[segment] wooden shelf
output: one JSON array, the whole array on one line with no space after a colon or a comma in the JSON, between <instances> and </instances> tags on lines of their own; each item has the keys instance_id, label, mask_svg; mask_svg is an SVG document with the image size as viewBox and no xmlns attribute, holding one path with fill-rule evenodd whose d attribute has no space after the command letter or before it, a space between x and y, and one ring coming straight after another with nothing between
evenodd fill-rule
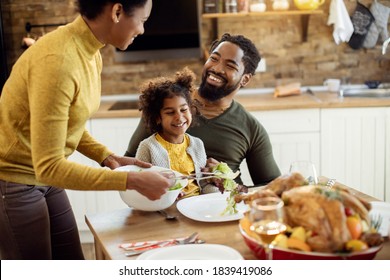
<instances>
[{"instance_id":1,"label":"wooden shelf","mask_svg":"<svg viewBox=\"0 0 390 280\"><path fill-rule=\"evenodd\" d=\"M307 11L301 10L297 10L275 11L256 12L240 13L212 13L202 14L202 18L207 19L218 18L222 18L243 17L261 17L265 16L286 15L306 15L319 14L323 14L324 12L325 11L318 9L320 10L313 10Z\"/></svg>"},{"instance_id":2,"label":"wooden shelf","mask_svg":"<svg viewBox=\"0 0 390 280\"><path fill-rule=\"evenodd\" d=\"M202 19L208 19L212 20L213 26L214 40L218 37L217 31L218 29L218 19L225 18L235 18L254 17L258 18L272 16L278 16L282 15L291 16L296 16L296 15L301 17L302 39L303 43L307 41L307 34L309 19L310 15L320 15L324 13L324 11L320 9L316 10L312 10L308 11L300 10L273 11L258 12L238 13L212 13L202 14Z\"/></svg>"}]
</instances>

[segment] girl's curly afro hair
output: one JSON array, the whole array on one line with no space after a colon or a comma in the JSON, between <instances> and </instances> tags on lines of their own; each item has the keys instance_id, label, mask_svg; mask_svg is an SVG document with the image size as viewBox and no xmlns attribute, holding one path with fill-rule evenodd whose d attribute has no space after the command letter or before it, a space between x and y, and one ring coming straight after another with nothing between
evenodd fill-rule
<instances>
[{"instance_id":1,"label":"girl's curly afro hair","mask_svg":"<svg viewBox=\"0 0 390 280\"><path fill-rule=\"evenodd\" d=\"M179 96L184 98L188 104L189 108L193 108L192 97L191 99L192 94L195 90L194 82L196 78L194 72L186 67L183 70L179 71L172 77L161 77L153 79L147 82L140 87L141 94L139 98L139 110L142 111L142 116L147 127L153 133L161 131L162 128L158 121L160 118L160 111L166 98L170 98L175 96Z\"/></svg>"}]
</instances>

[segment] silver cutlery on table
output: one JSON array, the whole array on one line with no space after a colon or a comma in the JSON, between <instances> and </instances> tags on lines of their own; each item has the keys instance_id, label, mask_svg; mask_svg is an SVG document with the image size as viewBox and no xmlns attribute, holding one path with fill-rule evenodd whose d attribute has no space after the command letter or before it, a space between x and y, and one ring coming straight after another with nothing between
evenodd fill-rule
<instances>
[{"instance_id":1,"label":"silver cutlery on table","mask_svg":"<svg viewBox=\"0 0 390 280\"><path fill-rule=\"evenodd\" d=\"M169 239L157 241L153 241L137 242L133 243L125 244L122 248L128 251L136 250L154 246L159 246L170 243L174 244L183 244L195 242L193 241L197 239L199 233L195 232L194 233L187 237L180 238L174 239Z\"/></svg>"},{"instance_id":2,"label":"silver cutlery on table","mask_svg":"<svg viewBox=\"0 0 390 280\"><path fill-rule=\"evenodd\" d=\"M124 255L128 257L138 255L149 250L171 246L177 245L194 244L201 244L206 242L198 239L199 234L196 232L186 238L182 238L163 241L161 241L152 245L139 246L137 247L125 249L128 251Z\"/></svg>"},{"instance_id":3,"label":"silver cutlery on table","mask_svg":"<svg viewBox=\"0 0 390 280\"><path fill-rule=\"evenodd\" d=\"M172 215L163 210L158 210L157 212L164 216L166 220L176 220L177 218L177 216Z\"/></svg>"}]
</instances>

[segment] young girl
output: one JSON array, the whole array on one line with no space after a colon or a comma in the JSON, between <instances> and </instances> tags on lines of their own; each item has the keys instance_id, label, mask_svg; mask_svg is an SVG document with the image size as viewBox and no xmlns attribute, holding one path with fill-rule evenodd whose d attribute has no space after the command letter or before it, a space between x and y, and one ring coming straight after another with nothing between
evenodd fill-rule
<instances>
[{"instance_id":1,"label":"young girl","mask_svg":"<svg viewBox=\"0 0 390 280\"><path fill-rule=\"evenodd\" d=\"M159 166L169 168L184 174L189 174L195 172L200 172L202 167L206 166L207 159L205 149L202 140L185 133L192 123L192 111L193 107L191 97L194 90L194 84L195 76L193 72L186 67L181 71L177 72L175 76L171 78L163 77L152 80L141 87L140 108L144 121L153 134L148 138L142 141L137 149L136 158L153 164ZM193 180L183 190L183 197L186 197L200 194L200 189Z\"/></svg>"}]
</instances>

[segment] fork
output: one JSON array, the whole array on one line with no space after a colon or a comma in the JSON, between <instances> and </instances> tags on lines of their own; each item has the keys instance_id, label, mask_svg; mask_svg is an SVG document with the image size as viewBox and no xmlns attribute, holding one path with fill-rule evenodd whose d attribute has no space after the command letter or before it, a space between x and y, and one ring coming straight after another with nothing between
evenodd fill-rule
<instances>
[{"instance_id":1,"label":"fork","mask_svg":"<svg viewBox=\"0 0 390 280\"><path fill-rule=\"evenodd\" d=\"M199 235L197 232L194 232L193 234L188 237L184 239L175 240L175 244L181 245L194 243L197 239Z\"/></svg>"},{"instance_id":2,"label":"fork","mask_svg":"<svg viewBox=\"0 0 390 280\"><path fill-rule=\"evenodd\" d=\"M203 180L218 177L214 175L212 176L205 176L199 177L199 176L195 174L190 174L192 175L188 175L176 176L170 179L181 180L188 179L192 179Z\"/></svg>"},{"instance_id":3,"label":"fork","mask_svg":"<svg viewBox=\"0 0 390 280\"><path fill-rule=\"evenodd\" d=\"M162 174L167 175L167 178L175 180L194 179L202 180L206 179L213 178L217 177L215 172L208 172L192 173L194 174L176 176L174 172L167 170L165 170L160 172Z\"/></svg>"},{"instance_id":4,"label":"fork","mask_svg":"<svg viewBox=\"0 0 390 280\"><path fill-rule=\"evenodd\" d=\"M371 219L371 223L373 228L377 231L379 231L380 228L383 221L383 217L379 214L372 216Z\"/></svg>"},{"instance_id":5,"label":"fork","mask_svg":"<svg viewBox=\"0 0 390 280\"><path fill-rule=\"evenodd\" d=\"M332 188L336 181L336 179L329 179L326 185L327 188Z\"/></svg>"},{"instance_id":6,"label":"fork","mask_svg":"<svg viewBox=\"0 0 390 280\"><path fill-rule=\"evenodd\" d=\"M198 243L197 239L199 234L195 231L193 234L188 237L183 239L162 241L158 243L149 246L139 247L133 249L129 249L125 254L125 256L129 257L131 256L135 256L152 249L160 248L168 246L179 245L191 244ZM204 243L203 239L199 243Z\"/></svg>"}]
</instances>

